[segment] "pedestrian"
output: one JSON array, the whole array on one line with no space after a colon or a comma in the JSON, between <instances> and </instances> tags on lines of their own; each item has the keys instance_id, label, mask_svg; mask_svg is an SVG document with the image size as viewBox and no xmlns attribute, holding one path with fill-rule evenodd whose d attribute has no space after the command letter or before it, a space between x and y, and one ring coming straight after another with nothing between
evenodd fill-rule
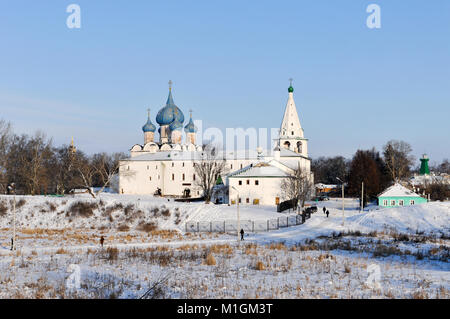
<instances>
[{"instance_id":1,"label":"pedestrian","mask_svg":"<svg viewBox=\"0 0 450 319\"><path fill-rule=\"evenodd\" d=\"M324 205L323 209L323 213L326 214L326 207Z\"/></svg>"},{"instance_id":2,"label":"pedestrian","mask_svg":"<svg viewBox=\"0 0 450 319\"><path fill-rule=\"evenodd\" d=\"M327 209L326 213L328 219L329 216L329 211Z\"/></svg>"},{"instance_id":3,"label":"pedestrian","mask_svg":"<svg viewBox=\"0 0 450 319\"><path fill-rule=\"evenodd\" d=\"M104 238L105 237L101 236L100 241L101 246L103 249L104 242Z\"/></svg>"},{"instance_id":4,"label":"pedestrian","mask_svg":"<svg viewBox=\"0 0 450 319\"><path fill-rule=\"evenodd\" d=\"M240 231L241 237L241 241L244 240L244 231L242 228Z\"/></svg>"}]
</instances>

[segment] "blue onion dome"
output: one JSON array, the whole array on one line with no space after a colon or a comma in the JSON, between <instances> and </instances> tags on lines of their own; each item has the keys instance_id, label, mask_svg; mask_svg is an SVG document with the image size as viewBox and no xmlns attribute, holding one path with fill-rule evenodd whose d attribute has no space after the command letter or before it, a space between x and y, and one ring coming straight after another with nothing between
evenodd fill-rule
<instances>
[{"instance_id":1,"label":"blue onion dome","mask_svg":"<svg viewBox=\"0 0 450 319\"><path fill-rule=\"evenodd\" d=\"M194 124L192 118L192 111L191 113L189 123L185 126L184 131L187 133L195 133L197 132L197 128Z\"/></svg>"},{"instance_id":2,"label":"blue onion dome","mask_svg":"<svg viewBox=\"0 0 450 319\"><path fill-rule=\"evenodd\" d=\"M142 128L143 132L155 132L156 130L156 126L151 122L150 113L150 108L148 111L148 119L146 123Z\"/></svg>"},{"instance_id":3,"label":"blue onion dome","mask_svg":"<svg viewBox=\"0 0 450 319\"><path fill-rule=\"evenodd\" d=\"M160 125L170 125L173 121L177 120L178 122L183 123L184 121L184 115L183 113L174 103L172 95L171 88L169 90L169 95L166 104L166 106L161 109L158 113L156 118L156 122Z\"/></svg>"},{"instance_id":4,"label":"blue onion dome","mask_svg":"<svg viewBox=\"0 0 450 319\"><path fill-rule=\"evenodd\" d=\"M169 127L171 131L180 130L183 128L183 124L176 119L170 124L170 126Z\"/></svg>"}]
</instances>

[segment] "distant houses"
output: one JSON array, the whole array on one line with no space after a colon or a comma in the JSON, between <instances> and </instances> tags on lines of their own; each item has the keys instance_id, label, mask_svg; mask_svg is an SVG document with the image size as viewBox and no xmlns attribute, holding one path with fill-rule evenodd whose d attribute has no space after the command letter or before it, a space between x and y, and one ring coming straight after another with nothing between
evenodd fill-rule
<instances>
[{"instance_id":1,"label":"distant houses","mask_svg":"<svg viewBox=\"0 0 450 319\"><path fill-rule=\"evenodd\" d=\"M338 190L340 189L338 185L326 184L320 183L316 183L318 184L315 184L316 193L320 194L321 193L328 193L332 191Z\"/></svg>"},{"instance_id":2,"label":"distant houses","mask_svg":"<svg viewBox=\"0 0 450 319\"><path fill-rule=\"evenodd\" d=\"M396 207L407 206L425 203L427 202L427 199L422 197L414 192L401 185L397 183L392 186L386 189L385 191L378 195L378 205L381 207Z\"/></svg>"}]
</instances>

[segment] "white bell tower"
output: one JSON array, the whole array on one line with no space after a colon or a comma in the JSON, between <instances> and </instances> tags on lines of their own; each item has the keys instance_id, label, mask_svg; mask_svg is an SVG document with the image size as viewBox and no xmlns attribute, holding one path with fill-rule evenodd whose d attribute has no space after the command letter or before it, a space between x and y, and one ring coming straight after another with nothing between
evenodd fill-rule
<instances>
[{"instance_id":1,"label":"white bell tower","mask_svg":"<svg viewBox=\"0 0 450 319\"><path fill-rule=\"evenodd\" d=\"M293 95L294 90L292 84L292 79L290 79L290 86L288 89L289 94L287 103L285 111L280 130L280 134L279 138L280 142L279 144L281 148L285 148L300 154L308 158L308 151L307 147L308 139L305 138L303 129L301 126L295 103Z\"/></svg>"}]
</instances>

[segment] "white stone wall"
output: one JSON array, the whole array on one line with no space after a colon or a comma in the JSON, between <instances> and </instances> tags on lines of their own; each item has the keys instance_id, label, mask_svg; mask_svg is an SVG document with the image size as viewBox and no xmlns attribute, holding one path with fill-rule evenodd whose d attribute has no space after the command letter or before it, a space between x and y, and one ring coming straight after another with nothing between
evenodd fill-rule
<instances>
[{"instance_id":1,"label":"white stone wall","mask_svg":"<svg viewBox=\"0 0 450 319\"><path fill-rule=\"evenodd\" d=\"M192 197L202 196L201 191L193 179L195 171L192 160L182 161L177 160L175 161L121 161L119 192L125 194L152 194L156 191L157 187L161 188L163 195L172 196L181 196L185 188L190 188ZM222 177L224 179L226 173L235 171L245 167L257 161L253 160L245 160L238 159L234 160L227 160L225 168L225 172ZM190 183L192 185L182 185ZM172 181L172 173L174 176Z\"/></svg>"},{"instance_id":2,"label":"white stone wall","mask_svg":"<svg viewBox=\"0 0 450 319\"><path fill-rule=\"evenodd\" d=\"M278 197L280 202L283 201L280 187L283 179L272 177L274 178L265 177L267 178L257 177L234 177L228 179L229 187L229 203L232 204L234 200L236 205L237 192L241 199L240 205L254 205L254 200L259 199L259 205L272 206L276 206L276 198ZM243 185L238 185L240 180ZM259 185L254 185L257 180Z\"/></svg>"}]
</instances>

